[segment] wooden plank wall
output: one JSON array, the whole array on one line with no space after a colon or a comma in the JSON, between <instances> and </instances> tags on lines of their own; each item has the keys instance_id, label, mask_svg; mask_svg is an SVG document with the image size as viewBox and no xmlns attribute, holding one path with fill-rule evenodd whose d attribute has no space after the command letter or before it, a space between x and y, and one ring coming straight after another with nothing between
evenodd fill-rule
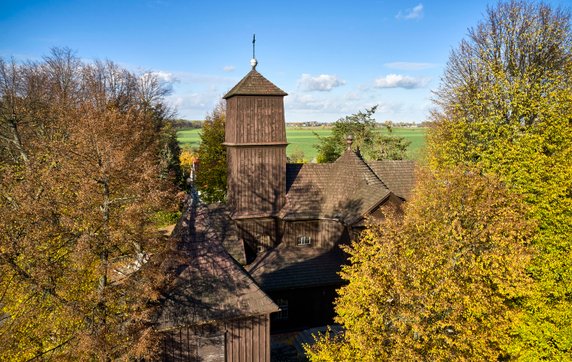
<instances>
[{"instance_id":1,"label":"wooden plank wall","mask_svg":"<svg viewBox=\"0 0 572 362\"><path fill-rule=\"evenodd\" d=\"M270 322L268 314L224 322L219 325L211 325L196 327L186 327L165 332L162 348L162 361L201 361L205 360L225 362L263 362L270 361Z\"/></svg>"},{"instance_id":2,"label":"wooden plank wall","mask_svg":"<svg viewBox=\"0 0 572 362\"><path fill-rule=\"evenodd\" d=\"M283 100L283 96L257 96L235 96L227 99L225 142L227 146L228 184L227 190L229 206L234 210L236 216L269 216L276 213L283 207L285 201L286 135Z\"/></svg>"},{"instance_id":3,"label":"wooden plank wall","mask_svg":"<svg viewBox=\"0 0 572 362\"><path fill-rule=\"evenodd\" d=\"M263 218L259 219L255 219L235 220L239 231L239 237L249 244L255 251L259 245L268 248L276 246L278 242L278 231L277 220L272 218ZM268 236L270 238L265 238L264 236Z\"/></svg>"},{"instance_id":4,"label":"wooden plank wall","mask_svg":"<svg viewBox=\"0 0 572 362\"><path fill-rule=\"evenodd\" d=\"M298 237L303 236L310 236L312 239L312 246L328 248L332 247L342 239L344 234L344 227L340 222L333 220L308 220L306 221L291 221L285 222L282 242L290 246L297 246L298 242Z\"/></svg>"},{"instance_id":5,"label":"wooden plank wall","mask_svg":"<svg viewBox=\"0 0 572 362\"><path fill-rule=\"evenodd\" d=\"M283 100L283 96L237 96L227 99L225 138L225 143L259 143L286 142L286 136Z\"/></svg>"},{"instance_id":6,"label":"wooden plank wall","mask_svg":"<svg viewBox=\"0 0 572 362\"><path fill-rule=\"evenodd\" d=\"M228 147L227 151L228 173L228 196L229 204L233 209L236 216L270 216L276 213L283 207L285 200L286 182L285 178L286 166L286 157L285 146L253 146L251 147Z\"/></svg>"}]
</instances>

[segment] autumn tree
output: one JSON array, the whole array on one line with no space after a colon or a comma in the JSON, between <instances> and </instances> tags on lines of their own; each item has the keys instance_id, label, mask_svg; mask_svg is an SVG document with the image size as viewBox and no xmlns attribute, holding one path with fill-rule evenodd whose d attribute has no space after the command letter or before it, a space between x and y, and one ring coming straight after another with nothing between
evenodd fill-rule
<instances>
[{"instance_id":1,"label":"autumn tree","mask_svg":"<svg viewBox=\"0 0 572 362\"><path fill-rule=\"evenodd\" d=\"M523 267L530 257L527 247L532 225L521 217L528 211L524 203L504 186L496 177L457 169L435 173L425 172L418 176L419 182L413 198L408 202L402 215L396 211L386 210L386 219L380 223L370 223L360 239L346 248L351 264L343 267L341 275L349 284L340 289L335 308L337 314L336 321L344 327L344 334L319 338L316 345L306 349L312 361L457 361L461 360L492 361L506 357L511 331L519 316L518 300L529 295L530 280Z\"/></svg>"},{"instance_id":2,"label":"autumn tree","mask_svg":"<svg viewBox=\"0 0 572 362\"><path fill-rule=\"evenodd\" d=\"M200 132L201 142L198 151L199 166L195 183L197 188L200 192L202 200L208 203L225 200L226 194L227 170L226 153L226 148L223 144L225 139L225 107L223 103L219 103L212 112L207 117Z\"/></svg>"},{"instance_id":3,"label":"autumn tree","mask_svg":"<svg viewBox=\"0 0 572 362\"><path fill-rule=\"evenodd\" d=\"M430 163L435 169L452 166L469 165L497 175L512 190L523 197L530 207L525 217L538 223L533 241L537 254L528 269L535 281L535 293L519 303L524 313L521 324L512 331L514 338L510 352L511 356L528 360L563 360L569 358L572 346L572 203L572 37L569 12L543 4L520 1L508 1L488 10L485 19L469 32L468 37L452 52L440 87L436 95L437 108L433 114L433 126L429 133L428 146Z\"/></svg>"},{"instance_id":4,"label":"autumn tree","mask_svg":"<svg viewBox=\"0 0 572 362\"><path fill-rule=\"evenodd\" d=\"M287 162L290 163L306 163L308 162L306 158L303 150L298 146L294 146L292 152L287 157Z\"/></svg>"},{"instance_id":5,"label":"autumn tree","mask_svg":"<svg viewBox=\"0 0 572 362\"><path fill-rule=\"evenodd\" d=\"M150 306L158 295L142 276L135 280L129 276L143 265L150 254L160 252L164 247L164 242L151 221L155 212L173 205L173 183L176 179L170 169L168 149L170 136L164 126L169 113L163 104L164 90L153 74L134 74L110 62L84 63L67 49L55 49L43 61L20 64L14 61L0 60L0 226L0 360L20 361L47 358L58 360L109 360L147 355L153 346Z\"/></svg>"},{"instance_id":6,"label":"autumn tree","mask_svg":"<svg viewBox=\"0 0 572 362\"><path fill-rule=\"evenodd\" d=\"M399 137L392 134L392 128L389 124L384 125L385 131L384 135L373 117L377 109L377 105L370 108L352 115L341 118L332 124L332 131L331 135L325 137L315 134L319 139L319 143L315 146L318 150L317 159L318 163L333 162L339 158L347 146L345 141L350 134L353 138L353 147L358 148L364 157L369 160L396 159L404 159L406 150L410 143L402 137Z\"/></svg>"},{"instance_id":7,"label":"autumn tree","mask_svg":"<svg viewBox=\"0 0 572 362\"><path fill-rule=\"evenodd\" d=\"M198 159L197 155L196 150L189 148L185 148L181 151L180 156L180 165L184 172L188 175L190 175L191 171Z\"/></svg>"}]
</instances>

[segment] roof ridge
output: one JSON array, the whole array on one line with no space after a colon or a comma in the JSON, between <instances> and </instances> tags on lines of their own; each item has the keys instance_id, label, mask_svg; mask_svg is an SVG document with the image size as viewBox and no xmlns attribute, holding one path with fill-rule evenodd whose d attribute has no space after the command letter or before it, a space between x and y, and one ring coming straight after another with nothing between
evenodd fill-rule
<instances>
[{"instance_id":1,"label":"roof ridge","mask_svg":"<svg viewBox=\"0 0 572 362\"><path fill-rule=\"evenodd\" d=\"M368 162L362 159L363 163L365 164L369 171L371 173L378 179L385 188L391 191L386 183L382 180L380 176L376 174L376 173L371 167L368 163Z\"/></svg>"},{"instance_id":2,"label":"roof ridge","mask_svg":"<svg viewBox=\"0 0 572 362\"><path fill-rule=\"evenodd\" d=\"M337 163L340 159L348 154L355 157L362 168L364 168L369 176L369 178L365 175L362 174L362 176L368 185L372 184L370 181L371 177L382 184L385 188L389 189L385 183L381 179L373 170L363 158L360 153L350 149L346 149L344 153L333 163Z\"/></svg>"}]
</instances>

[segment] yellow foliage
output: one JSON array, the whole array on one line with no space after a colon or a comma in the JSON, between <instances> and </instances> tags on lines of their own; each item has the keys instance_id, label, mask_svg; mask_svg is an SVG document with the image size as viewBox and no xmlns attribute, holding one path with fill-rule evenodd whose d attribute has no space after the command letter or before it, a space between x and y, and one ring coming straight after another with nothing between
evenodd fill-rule
<instances>
[{"instance_id":1,"label":"yellow foliage","mask_svg":"<svg viewBox=\"0 0 572 362\"><path fill-rule=\"evenodd\" d=\"M336 305L337 320L345 329L344 337L332 340L323 337L308 353L312 360L342 361L423 360L496 360L505 356L510 339L510 330L521 316L515 302L527 295L532 281L524 271L531 255L527 245L532 225L523 219L526 208L521 200L506 190L495 177L481 175L475 172L456 170L434 174L422 174L415 198L408 203L403 216L388 210L384 222L369 225L359 241L355 242L348 248L351 264L343 268L342 277L350 283L341 289Z\"/></svg>"},{"instance_id":2,"label":"yellow foliage","mask_svg":"<svg viewBox=\"0 0 572 362\"><path fill-rule=\"evenodd\" d=\"M497 175L504 184L528 203L529 207L525 216L537 224L532 242L537 252L527 271L535 279L534 294L519 303L524 313L521 324L512 331L513 339L509 355L526 360L569 360L572 349L572 206L572 75L572 34L570 26L570 12L540 4L517 1L509 1L489 10L487 17L452 54L437 99L438 109L433 115L434 124L428 135L428 154L431 166L436 169L469 165Z\"/></svg>"},{"instance_id":3,"label":"yellow foliage","mask_svg":"<svg viewBox=\"0 0 572 362\"><path fill-rule=\"evenodd\" d=\"M191 170L193 165L197 162L198 158L197 154L191 150L187 149L183 149L181 152L179 159L180 159L180 164L184 171L188 174Z\"/></svg>"}]
</instances>

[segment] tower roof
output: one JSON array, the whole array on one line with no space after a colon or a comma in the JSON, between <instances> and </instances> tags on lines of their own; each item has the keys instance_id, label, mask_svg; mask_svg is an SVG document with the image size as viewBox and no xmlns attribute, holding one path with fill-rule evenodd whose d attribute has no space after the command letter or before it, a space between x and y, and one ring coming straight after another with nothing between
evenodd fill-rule
<instances>
[{"instance_id":1,"label":"tower roof","mask_svg":"<svg viewBox=\"0 0 572 362\"><path fill-rule=\"evenodd\" d=\"M223 98L225 99L239 95L262 95L281 96L285 96L288 94L275 85L260 74L256 69L252 69L249 73L230 90Z\"/></svg>"}]
</instances>

